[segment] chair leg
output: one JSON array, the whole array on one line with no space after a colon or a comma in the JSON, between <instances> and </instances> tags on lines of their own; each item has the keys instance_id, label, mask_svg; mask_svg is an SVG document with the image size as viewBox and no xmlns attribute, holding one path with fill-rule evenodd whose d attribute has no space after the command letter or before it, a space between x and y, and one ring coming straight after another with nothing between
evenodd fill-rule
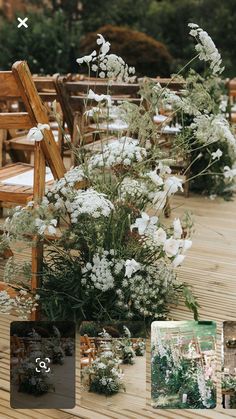
<instances>
[{"instance_id":1,"label":"chair leg","mask_svg":"<svg viewBox=\"0 0 236 419\"><path fill-rule=\"evenodd\" d=\"M32 254L32 269L31 286L31 290L34 292L38 289L41 284L42 273L43 253L43 242L39 241L38 237L35 237L33 241ZM40 310L38 306L35 311L31 313L31 320L39 320L40 318Z\"/></svg>"},{"instance_id":2,"label":"chair leg","mask_svg":"<svg viewBox=\"0 0 236 419\"><path fill-rule=\"evenodd\" d=\"M164 208L164 214L166 218L169 218L171 215L171 210L169 198L167 196L166 202Z\"/></svg>"}]
</instances>

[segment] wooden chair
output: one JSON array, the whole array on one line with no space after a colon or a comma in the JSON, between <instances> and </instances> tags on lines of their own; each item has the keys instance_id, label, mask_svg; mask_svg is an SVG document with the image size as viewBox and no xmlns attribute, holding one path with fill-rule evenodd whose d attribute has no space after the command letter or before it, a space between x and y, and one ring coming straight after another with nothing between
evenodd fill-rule
<instances>
[{"instance_id":1,"label":"wooden chair","mask_svg":"<svg viewBox=\"0 0 236 419\"><path fill-rule=\"evenodd\" d=\"M65 173L65 168L57 145L55 141L51 130L45 130L43 140L34 144L34 166L28 164L18 163L0 168L0 202L25 205L29 201L33 199L36 205L40 202L45 193L46 163L47 163L55 180L63 177ZM14 64L11 71L0 72L0 96L8 99L19 98L23 101L26 111L22 112L9 113L5 112L0 113L0 129L29 129L37 125L38 123L49 124L47 112L40 98L34 83L29 69L27 63L23 61L19 61ZM40 285L40 279L43 249L43 244L39 242L38 237L33 237L32 242L33 246L32 251L32 268L31 289L34 290ZM11 184L11 177L21 174L29 174L30 171L33 174L32 185L21 185ZM6 283L1 285L0 289L5 288Z\"/></svg>"},{"instance_id":2,"label":"wooden chair","mask_svg":"<svg viewBox=\"0 0 236 419\"><path fill-rule=\"evenodd\" d=\"M62 139L61 131L58 127L58 123L52 115L52 105L54 101L57 101L57 94L55 88L54 81L53 77L49 76L45 77L37 76L33 76L33 80L37 89L40 98L44 104L49 116L50 125L59 148L61 151ZM8 138L5 139L4 144L4 153L8 152L10 155L13 162L17 162L19 161L23 162L30 163L31 157L34 151L34 141L29 140L27 137L27 133L20 132L15 129L14 130L10 129L9 132ZM12 110L20 111L24 108L24 104L20 98L12 98L13 102L7 103L12 112ZM60 110L57 102L58 115L60 115L61 124L63 124L62 118L63 119L61 110ZM3 162L7 160L4 154Z\"/></svg>"},{"instance_id":3,"label":"wooden chair","mask_svg":"<svg viewBox=\"0 0 236 419\"><path fill-rule=\"evenodd\" d=\"M101 133L104 133L104 129L102 129L89 125L89 117L85 123L84 115L86 98L90 88L97 94L111 94L112 100L116 103L125 99L133 102L140 103L140 97L138 96L139 88L139 84L119 83L114 83L109 86L107 80L88 78L80 79L82 78L76 79L69 75L65 77L57 75L55 75L55 85L58 97L71 139L73 148L78 146L78 127L84 138L84 144L89 144L101 139ZM87 101L90 107L97 106L97 102L91 100Z\"/></svg>"},{"instance_id":4,"label":"wooden chair","mask_svg":"<svg viewBox=\"0 0 236 419\"><path fill-rule=\"evenodd\" d=\"M96 350L95 346L91 343L90 338L86 335L82 336L80 336L80 363L81 369L87 366L91 366L92 363L96 356Z\"/></svg>"},{"instance_id":5,"label":"wooden chair","mask_svg":"<svg viewBox=\"0 0 236 419\"><path fill-rule=\"evenodd\" d=\"M236 104L236 79L232 79L228 81L226 85L228 93L228 105L229 121L231 124L235 124L236 122L236 111L232 111L232 107Z\"/></svg>"}]
</instances>

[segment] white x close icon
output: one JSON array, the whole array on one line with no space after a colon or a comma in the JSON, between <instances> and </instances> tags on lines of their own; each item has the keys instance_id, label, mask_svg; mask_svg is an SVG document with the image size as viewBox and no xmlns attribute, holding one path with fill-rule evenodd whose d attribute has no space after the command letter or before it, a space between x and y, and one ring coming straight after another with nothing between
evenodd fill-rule
<instances>
[{"instance_id":1,"label":"white x close icon","mask_svg":"<svg viewBox=\"0 0 236 419\"><path fill-rule=\"evenodd\" d=\"M23 26L26 28L28 28L28 25L25 23L28 21L28 17L27 17L23 19L22 19L18 17L17 19L20 23L18 24L18 28L21 28Z\"/></svg>"}]
</instances>

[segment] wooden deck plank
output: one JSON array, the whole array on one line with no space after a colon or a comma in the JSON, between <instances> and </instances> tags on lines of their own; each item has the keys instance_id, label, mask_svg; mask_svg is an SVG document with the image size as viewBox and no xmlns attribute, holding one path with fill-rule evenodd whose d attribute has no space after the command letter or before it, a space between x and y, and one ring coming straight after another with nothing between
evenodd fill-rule
<instances>
[{"instance_id":1,"label":"wooden deck plank","mask_svg":"<svg viewBox=\"0 0 236 419\"><path fill-rule=\"evenodd\" d=\"M236 223L235 218L236 202L226 202L219 199L212 201L196 195L186 199L178 195L173 202L175 209L173 216L178 217L185 210L191 211L194 215L196 231L193 238L193 247L189 252L183 265L178 271L180 280L185 281L193 286L194 293L198 298L200 306L200 318L217 321L218 342L220 342L220 323L225 320L236 320L236 283L235 279L236 265ZM147 406L142 405L146 394L141 394L137 396L128 389L126 394L120 394L120 401L122 397L131 403L125 402L118 407L108 403L93 402L93 395L91 394L91 405L81 406L81 388L79 374L78 359L76 370L77 396L76 409L62 411L52 410L44 411L38 410L13 412L9 407L9 392L0 389L0 411L4 407L3 418L23 419L22 413L26 419L30 417L37 419L37 413L46 414L45 418L57 418L68 419L74 417L89 419L115 418L114 419L136 418L197 419L227 419L236 417L236 410L224 410L220 405L220 386L218 382L218 400L219 406L213 410L167 410L153 409L150 405L150 352L147 364ZM9 333L9 316L0 316L0 370L1 378L0 383L5 389L9 388L7 368L9 361L8 337ZM182 304L177 307L172 307L169 318L176 320L184 320L193 319L191 314ZM0 260L0 281L6 261ZM27 254L27 250L17 254L18 261ZM218 346L218 376L220 372L220 350Z\"/></svg>"}]
</instances>

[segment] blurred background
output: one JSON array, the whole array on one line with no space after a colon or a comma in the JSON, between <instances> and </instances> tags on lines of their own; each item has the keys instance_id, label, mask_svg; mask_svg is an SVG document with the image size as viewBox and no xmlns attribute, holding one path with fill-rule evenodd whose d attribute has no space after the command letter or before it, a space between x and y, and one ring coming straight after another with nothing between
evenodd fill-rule
<instances>
[{"instance_id":1,"label":"blurred background","mask_svg":"<svg viewBox=\"0 0 236 419\"><path fill-rule=\"evenodd\" d=\"M101 0L0 0L0 70L9 69L17 59L26 59L33 73L44 74L78 72L78 68L75 59L94 49L96 34L101 33L112 42L111 51L120 55L126 60L129 65L134 65L138 75L157 76L169 76L172 72L176 72L194 53L194 43L189 40L187 23L192 22L197 23L206 30L213 39L221 54L226 68L224 77L235 77L236 61L235 47L236 43L236 31L234 30L236 18L236 0ZM29 16L29 28L17 29L17 20L19 16ZM195 69L201 71L200 62Z\"/></svg>"}]
</instances>

